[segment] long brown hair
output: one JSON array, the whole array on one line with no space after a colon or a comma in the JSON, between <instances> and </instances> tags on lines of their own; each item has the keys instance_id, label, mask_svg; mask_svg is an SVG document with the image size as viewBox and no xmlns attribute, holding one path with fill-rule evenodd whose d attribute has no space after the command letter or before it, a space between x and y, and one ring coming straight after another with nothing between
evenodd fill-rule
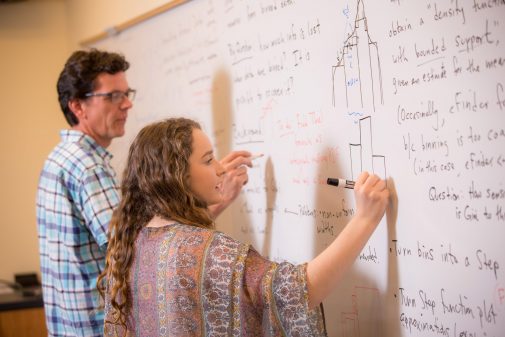
<instances>
[{"instance_id":1,"label":"long brown hair","mask_svg":"<svg viewBox=\"0 0 505 337\"><path fill-rule=\"evenodd\" d=\"M126 319L132 304L128 282L130 269L134 255L134 243L141 229L156 215L182 223L202 227L211 228L213 223L205 203L197 198L189 189L189 158L192 152L192 129L201 129L197 122L184 118L172 118L148 125L141 130L131 145L120 188L121 198L120 204L113 214L109 229L109 239L105 267L98 279L98 288L103 298L106 291L110 299L112 321L106 319L106 323L119 324L126 328Z\"/></svg>"}]
</instances>

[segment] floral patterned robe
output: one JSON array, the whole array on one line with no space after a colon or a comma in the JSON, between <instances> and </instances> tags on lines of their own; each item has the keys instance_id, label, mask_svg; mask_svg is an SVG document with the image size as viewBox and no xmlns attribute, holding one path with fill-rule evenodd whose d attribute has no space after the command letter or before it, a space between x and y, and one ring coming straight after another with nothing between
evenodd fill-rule
<instances>
[{"instance_id":1,"label":"floral patterned robe","mask_svg":"<svg viewBox=\"0 0 505 337\"><path fill-rule=\"evenodd\" d=\"M265 259L247 245L240 243L217 231L180 224L174 224L159 228L143 228L135 242L135 254L130 273L130 289L133 305L127 320L127 336L301 336L326 336L321 309L309 310L306 277L306 265L295 266L288 263L277 264ZM105 302L105 336L125 336L124 327L107 322L112 318L110 300L106 295Z\"/></svg>"}]
</instances>

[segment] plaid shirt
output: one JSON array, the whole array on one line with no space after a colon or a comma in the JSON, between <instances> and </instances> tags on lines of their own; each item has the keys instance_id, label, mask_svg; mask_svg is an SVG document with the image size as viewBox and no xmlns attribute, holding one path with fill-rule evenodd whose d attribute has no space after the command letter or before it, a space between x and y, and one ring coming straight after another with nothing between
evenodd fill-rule
<instances>
[{"instance_id":1,"label":"plaid shirt","mask_svg":"<svg viewBox=\"0 0 505 337\"><path fill-rule=\"evenodd\" d=\"M62 140L51 153L46 161L40 176L37 199L37 217L43 291L47 327L50 336L103 336L103 310L99 309L100 301L96 286L97 276L103 271L107 241L107 230L114 208L120 203L114 171L110 165L111 154L88 136L76 130L64 130L60 132Z\"/></svg>"}]
</instances>

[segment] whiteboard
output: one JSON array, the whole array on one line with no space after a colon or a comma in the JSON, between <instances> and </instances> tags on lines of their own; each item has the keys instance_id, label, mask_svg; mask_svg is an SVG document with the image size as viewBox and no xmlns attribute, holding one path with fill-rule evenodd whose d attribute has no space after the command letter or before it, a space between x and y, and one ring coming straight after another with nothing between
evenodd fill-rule
<instances>
[{"instance_id":1,"label":"whiteboard","mask_svg":"<svg viewBox=\"0 0 505 337\"><path fill-rule=\"evenodd\" d=\"M236 148L264 154L249 172L249 182L231 208L218 221L218 228L238 239L252 244L259 252L273 260L300 263L310 260L333 241L356 210L352 192L325 185L328 176L355 179L361 170L372 171L387 179L393 194L393 205L342 283L324 303L329 336L505 336L505 2L501 0L448 1L364 0L342 1L263 0L258 1L218 0L194 0L93 44L94 47L123 52L132 65L127 74L131 86L139 91L129 114L126 136L111 145L116 169L121 172L130 142L142 125L169 116L196 117L213 140L218 158Z\"/></svg>"}]
</instances>

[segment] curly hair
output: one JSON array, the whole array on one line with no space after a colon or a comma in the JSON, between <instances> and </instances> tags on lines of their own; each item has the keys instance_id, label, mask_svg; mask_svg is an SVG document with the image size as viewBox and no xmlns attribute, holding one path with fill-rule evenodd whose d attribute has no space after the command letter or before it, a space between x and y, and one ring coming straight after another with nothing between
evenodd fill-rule
<instances>
[{"instance_id":1,"label":"curly hair","mask_svg":"<svg viewBox=\"0 0 505 337\"><path fill-rule=\"evenodd\" d=\"M214 226L205 202L200 200L191 192L189 182L189 158L192 152L193 139L192 135L193 129L201 129L197 122L184 118L172 118L148 125L141 130L131 145L121 185L121 201L112 218L109 230L109 240L105 268L98 280L98 287L103 299L106 291L110 297L112 320L105 323L120 324L126 328L126 319L132 304L128 283L130 271L134 255L134 243L141 229L155 216L194 226L209 228Z\"/></svg>"},{"instance_id":2,"label":"curly hair","mask_svg":"<svg viewBox=\"0 0 505 337\"><path fill-rule=\"evenodd\" d=\"M74 99L84 99L86 94L95 90L95 81L98 76L103 73L107 73L113 75L117 73L126 71L130 65L122 55L116 53L97 50L96 48L89 51L80 50L74 52L69 58L59 76L57 83L57 89L60 106L67 121L71 127L80 123L74 113L68 108L68 102Z\"/></svg>"}]
</instances>

